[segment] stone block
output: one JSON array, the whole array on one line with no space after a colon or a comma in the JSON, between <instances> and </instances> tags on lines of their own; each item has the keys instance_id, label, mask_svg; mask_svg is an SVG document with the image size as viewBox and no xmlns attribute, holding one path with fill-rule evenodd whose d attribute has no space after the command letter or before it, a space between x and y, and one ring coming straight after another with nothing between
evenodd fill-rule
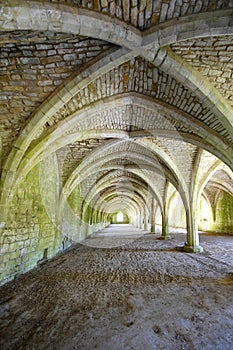
<instances>
[{"instance_id":1,"label":"stone block","mask_svg":"<svg viewBox=\"0 0 233 350\"><path fill-rule=\"evenodd\" d=\"M35 57L23 57L21 58L20 59L21 63L27 65L40 65L40 59Z\"/></svg>"}]
</instances>

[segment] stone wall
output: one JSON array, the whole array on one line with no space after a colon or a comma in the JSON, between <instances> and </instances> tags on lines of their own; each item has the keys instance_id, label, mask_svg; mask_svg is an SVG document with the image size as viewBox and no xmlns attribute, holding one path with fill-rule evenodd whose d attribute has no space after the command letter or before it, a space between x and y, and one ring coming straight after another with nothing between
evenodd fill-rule
<instances>
[{"instance_id":1,"label":"stone wall","mask_svg":"<svg viewBox=\"0 0 233 350\"><path fill-rule=\"evenodd\" d=\"M233 44L232 46L233 39L232 35L225 37L204 38L184 41L172 45L172 49L196 69L212 83L229 101L233 106L233 74L232 70L233 66Z\"/></svg>"},{"instance_id":2,"label":"stone wall","mask_svg":"<svg viewBox=\"0 0 233 350\"><path fill-rule=\"evenodd\" d=\"M220 232L225 233L233 234L233 196L224 191L220 191L218 195L217 200L211 206L206 200L202 198L199 209L199 219L198 226L199 230L204 231Z\"/></svg>"},{"instance_id":3,"label":"stone wall","mask_svg":"<svg viewBox=\"0 0 233 350\"><path fill-rule=\"evenodd\" d=\"M183 202L180 196L177 191L176 195L174 195L170 202L168 216L168 224L170 227L181 228L186 228L186 216L185 209L183 203Z\"/></svg>"},{"instance_id":4,"label":"stone wall","mask_svg":"<svg viewBox=\"0 0 233 350\"><path fill-rule=\"evenodd\" d=\"M99 40L84 38L74 35L59 34L57 33L50 36L49 33L37 32L31 34L26 31L19 31L14 34L10 32L4 32L5 40L0 33L0 48L1 52L0 63L1 71L0 78L1 86L2 112L0 129L4 130L3 144L4 148L4 157L9 153L12 143L17 137L21 128L21 124L27 119L34 109L38 107L53 91L79 67L88 62L100 53L108 48L108 44ZM13 98L17 97L17 103Z\"/></svg>"},{"instance_id":5,"label":"stone wall","mask_svg":"<svg viewBox=\"0 0 233 350\"><path fill-rule=\"evenodd\" d=\"M4 228L2 227L0 232L1 238L1 259L0 264L2 268L0 276L1 283L4 283L21 274L35 267L42 261L55 255L62 248L61 236L57 229L55 220L46 209L47 205L43 199L43 192L40 181L41 175L40 165L32 170L27 176L16 191L14 197L10 206L7 221ZM49 195L49 204L52 210L55 202L55 194L51 187L53 179L48 177L48 182L51 188ZM54 196L52 199L52 192Z\"/></svg>"},{"instance_id":6,"label":"stone wall","mask_svg":"<svg viewBox=\"0 0 233 350\"><path fill-rule=\"evenodd\" d=\"M78 242L83 240L89 235L105 227L110 222L100 222L96 219L99 213L93 207L88 205L85 209L85 214L83 212L85 205L85 199L83 202L83 195L81 187L77 186L71 194L65 204L63 214L62 228L63 236L67 238L65 239L74 242Z\"/></svg>"},{"instance_id":7,"label":"stone wall","mask_svg":"<svg viewBox=\"0 0 233 350\"><path fill-rule=\"evenodd\" d=\"M216 204L215 211L215 219L213 223L211 223L210 228L211 231L220 232L224 232L229 233L233 235L233 196L230 195L224 191L221 191Z\"/></svg>"}]
</instances>

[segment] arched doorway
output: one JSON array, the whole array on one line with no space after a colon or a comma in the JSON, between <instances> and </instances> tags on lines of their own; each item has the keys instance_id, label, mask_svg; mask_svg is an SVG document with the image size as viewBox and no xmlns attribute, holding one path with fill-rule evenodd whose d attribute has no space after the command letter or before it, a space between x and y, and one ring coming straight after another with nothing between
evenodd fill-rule
<instances>
[{"instance_id":1,"label":"arched doorway","mask_svg":"<svg viewBox=\"0 0 233 350\"><path fill-rule=\"evenodd\" d=\"M111 223L114 224L128 224L130 223L128 215L124 213L121 211L118 212L113 214L112 216Z\"/></svg>"}]
</instances>

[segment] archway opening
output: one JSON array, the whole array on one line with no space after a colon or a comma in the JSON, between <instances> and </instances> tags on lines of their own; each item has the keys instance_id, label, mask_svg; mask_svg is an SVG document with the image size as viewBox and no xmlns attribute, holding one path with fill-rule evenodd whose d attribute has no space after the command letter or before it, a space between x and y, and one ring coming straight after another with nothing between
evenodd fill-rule
<instances>
[{"instance_id":1,"label":"archway opening","mask_svg":"<svg viewBox=\"0 0 233 350\"><path fill-rule=\"evenodd\" d=\"M118 212L116 216L117 223L122 223L124 220L124 216L122 212Z\"/></svg>"},{"instance_id":2,"label":"archway opening","mask_svg":"<svg viewBox=\"0 0 233 350\"><path fill-rule=\"evenodd\" d=\"M129 224L130 221L128 215L121 211L120 211L118 212L117 212L112 215L111 222L113 224Z\"/></svg>"}]
</instances>

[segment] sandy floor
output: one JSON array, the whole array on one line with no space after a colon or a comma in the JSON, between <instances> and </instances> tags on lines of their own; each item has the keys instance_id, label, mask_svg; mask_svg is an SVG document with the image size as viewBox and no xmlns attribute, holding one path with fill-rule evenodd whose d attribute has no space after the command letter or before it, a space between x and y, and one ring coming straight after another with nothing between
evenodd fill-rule
<instances>
[{"instance_id":1,"label":"sandy floor","mask_svg":"<svg viewBox=\"0 0 233 350\"><path fill-rule=\"evenodd\" d=\"M0 348L13 350L18 349L38 350L75 349L90 350L94 349L105 350L145 350L160 349L165 350L188 349L233 350L233 236L201 234L201 244L206 251L202 254L191 254L180 252L180 248L186 239L183 233L173 233L170 241L157 240L158 234L144 234L124 225L119 236L119 227L114 226L87 240L85 245L78 244L40 267L4 286L0 289L1 303L0 313L1 319L1 333Z\"/></svg>"}]
</instances>

